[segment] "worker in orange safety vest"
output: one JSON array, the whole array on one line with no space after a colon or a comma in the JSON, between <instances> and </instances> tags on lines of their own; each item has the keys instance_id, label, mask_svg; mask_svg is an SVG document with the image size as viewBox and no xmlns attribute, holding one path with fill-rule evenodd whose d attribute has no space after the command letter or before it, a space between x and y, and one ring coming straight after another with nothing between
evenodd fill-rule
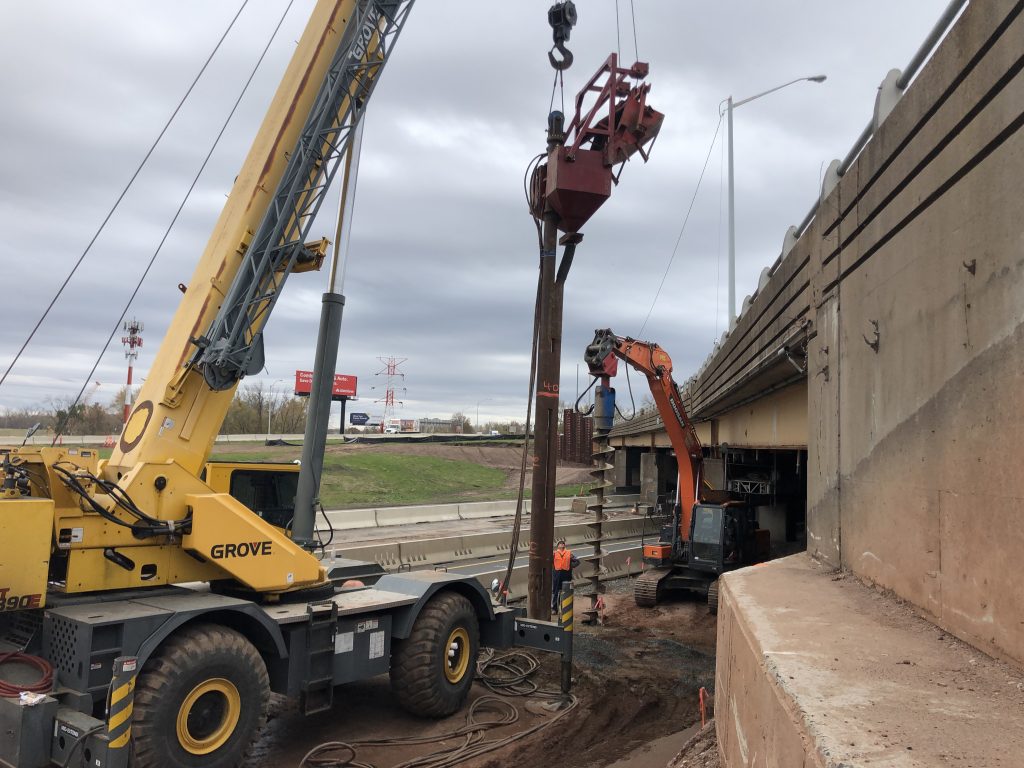
<instances>
[{"instance_id":1,"label":"worker in orange safety vest","mask_svg":"<svg viewBox=\"0 0 1024 768\"><path fill-rule=\"evenodd\" d=\"M558 595L564 583L572 581L572 569L579 564L578 559L574 557L567 547L564 539L559 539L554 553L551 608L553 613L557 612Z\"/></svg>"}]
</instances>

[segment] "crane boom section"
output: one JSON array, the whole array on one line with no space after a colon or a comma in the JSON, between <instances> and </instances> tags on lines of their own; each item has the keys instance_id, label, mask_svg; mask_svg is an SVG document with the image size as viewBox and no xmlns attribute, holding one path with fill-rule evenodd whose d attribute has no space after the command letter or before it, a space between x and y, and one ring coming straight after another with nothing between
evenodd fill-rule
<instances>
[{"instance_id":1,"label":"crane boom section","mask_svg":"<svg viewBox=\"0 0 1024 768\"><path fill-rule=\"evenodd\" d=\"M322 260L326 242L312 249L303 243L335 170L347 151L349 138L411 5L411 0L320 0L314 10L187 288L107 466L104 474L113 481L139 464L173 462L192 475L199 474L218 433L240 378L263 368L262 331L288 275Z\"/></svg>"}]
</instances>

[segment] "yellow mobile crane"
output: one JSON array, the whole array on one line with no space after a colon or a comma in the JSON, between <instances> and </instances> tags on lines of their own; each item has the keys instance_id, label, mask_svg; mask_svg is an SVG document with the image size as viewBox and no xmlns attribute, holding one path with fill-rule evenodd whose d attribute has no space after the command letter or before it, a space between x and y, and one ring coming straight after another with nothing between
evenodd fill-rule
<instances>
[{"instance_id":1,"label":"yellow mobile crane","mask_svg":"<svg viewBox=\"0 0 1024 768\"><path fill-rule=\"evenodd\" d=\"M42 679L0 679L0 764L35 768L51 764L118 768L127 764L197 768L236 766L265 718L270 691L297 697L305 713L328 709L337 684L390 672L397 700L416 715L443 716L460 708L472 683L480 644L503 648L515 642L551 649L570 647L571 635L546 622L519 623L518 611L494 605L478 581L435 572L384 574L379 565L342 561L329 572L317 558L312 497L296 487L294 469L206 464L239 380L263 368L263 330L289 274L320 268L328 241L306 242L310 227L410 9L413 0L319 0L166 335L111 457L103 462L91 448L0 448L0 665L4 671L36 667ZM339 323L342 297L328 292L324 311ZM339 587L355 576L372 587Z\"/></svg>"}]
</instances>

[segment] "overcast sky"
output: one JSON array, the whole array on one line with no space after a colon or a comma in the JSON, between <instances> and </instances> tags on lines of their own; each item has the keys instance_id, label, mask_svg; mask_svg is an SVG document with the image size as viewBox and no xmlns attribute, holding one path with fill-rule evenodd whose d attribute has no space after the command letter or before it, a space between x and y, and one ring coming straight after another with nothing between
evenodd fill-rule
<instances>
[{"instance_id":1,"label":"overcast sky","mask_svg":"<svg viewBox=\"0 0 1024 768\"><path fill-rule=\"evenodd\" d=\"M369 107L345 293L347 300L337 372L358 375L360 400L349 409L380 415L382 357L406 358L398 415L410 419L464 411L472 420L524 418L537 261L536 234L523 202L522 177L528 160L542 150L552 84L547 0L418 0ZM759 272L777 257L787 226L799 223L816 198L824 166L847 151L871 115L877 86L890 68L905 66L939 16L947 0L692 1L634 0L639 58L650 63L651 104L667 116L649 164L631 161L609 200L585 228L565 295L562 392L574 401L578 366L595 327L656 340L671 353L679 382L695 372L727 324L723 123L689 223L645 328L719 119L719 102L731 93L737 100L798 77L827 73L825 84L800 83L735 111L738 303L756 287ZM94 0L87 2L0 3L0 68L4 106L0 114L0 219L4 265L0 372L6 368L242 3L223 1ZM287 4L284 0L250 0L217 56L0 393L0 408L23 408L77 392ZM202 249L314 3L296 0L251 87L130 311L146 328L135 380L144 376ZM293 276L267 328L266 384L288 390L296 368L311 368L325 273ZM565 77L565 103L617 46L616 7L620 7L621 58L635 58L629 0L576 0L580 19L569 44L576 61ZM116 342L100 363L98 400L112 399L126 376L123 348ZM312 236L331 236L334 203L327 203ZM620 401L630 398L620 372ZM633 377L637 400L647 390ZM580 364L580 388L590 383Z\"/></svg>"}]
</instances>

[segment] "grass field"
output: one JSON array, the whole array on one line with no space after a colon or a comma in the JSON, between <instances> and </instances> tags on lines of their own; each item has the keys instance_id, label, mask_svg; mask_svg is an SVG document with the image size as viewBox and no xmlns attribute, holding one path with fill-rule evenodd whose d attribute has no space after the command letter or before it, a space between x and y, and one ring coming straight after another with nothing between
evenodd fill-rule
<instances>
[{"instance_id":1,"label":"grass field","mask_svg":"<svg viewBox=\"0 0 1024 768\"><path fill-rule=\"evenodd\" d=\"M504 500L515 498L518 474L511 483L505 470L472 462L397 452L367 450L338 453L327 452L320 496L324 507L330 509ZM290 462L301 457L301 447L280 447L265 451L255 444L243 444L245 450L214 450L210 458L218 461L271 462ZM571 497L580 492L580 483L560 485L556 490L557 497ZM111 450L100 448L101 458L109 458ZM530 485L527 481L526 498L530 498Z\"/></svg>"},{"instance_id":2,"label":"grass field","mask_svg":"<svg viewBox=\"0 0 1024 768\"><path fill-rule=\"evenodd\" d=\"M501 500L515 498L515 490L506 486L506 473L502 470L469 462L432 457L380 452L326 454L321 491L322 504L328 509ZM289 452L213 453L211 459L225 461L290 461L301 453L297 448L294 456ZM560 497L574 496L579 489L578 483L557 488L555 493ZM526 497L531 495L527 484Z\"/></svg>"}]
</instances>

